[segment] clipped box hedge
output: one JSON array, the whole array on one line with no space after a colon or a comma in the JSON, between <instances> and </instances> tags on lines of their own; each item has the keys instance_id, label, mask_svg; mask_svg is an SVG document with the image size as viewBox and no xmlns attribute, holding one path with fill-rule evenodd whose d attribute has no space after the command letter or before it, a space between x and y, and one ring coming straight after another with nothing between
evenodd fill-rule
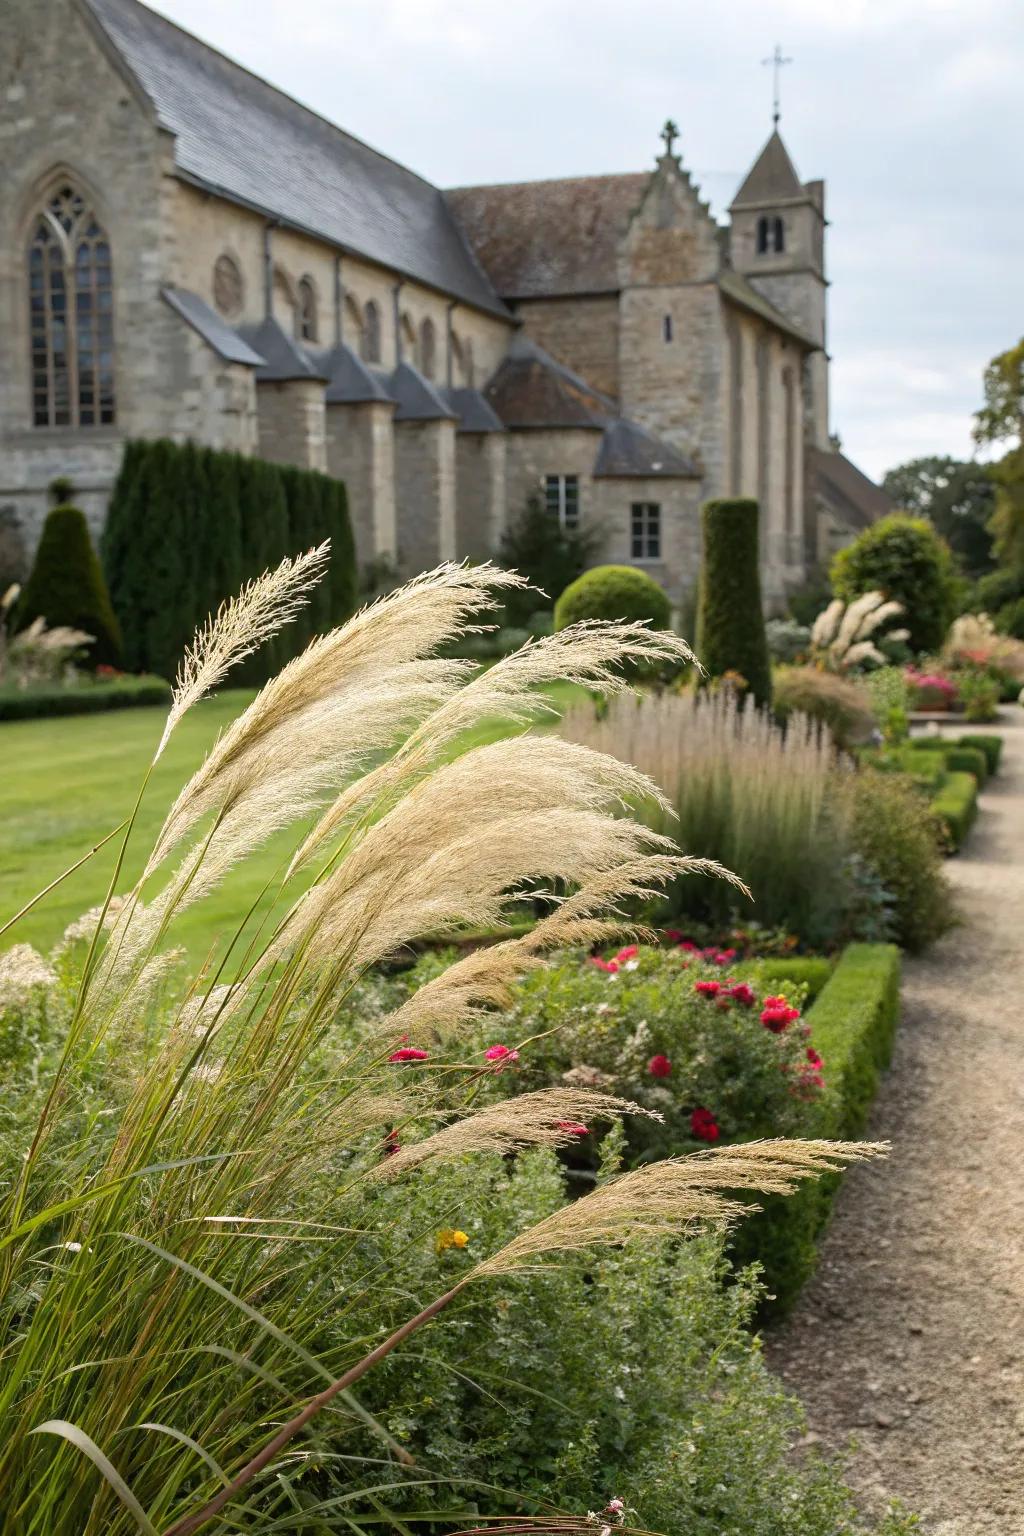
<instances>
[{"instance_id":1,"label":"clipped box hedge","mask_svg":"<svg viewBox=\"0 0 1024 1536\"><path fill-rule=\"evenodd\" d=\"M900 951L895 945L857 943L846 948L806 1017L811 1029L811 1043L823 1058L827 1087L817 1106L816 1124L807 1134L829 1139L853 1139L863 1134L883 1069L888 1065L899 1015ZM770 1293L764 1315L781 1318L791 1309L803 1285L816 1267L818 1247L828 1222L842 1176L834 1175L804 1183L793 1196L761 1198L762 1210L738 1228L732 1242L736 1262L760 1261ZM766 979L782 976L777 963L765 962L763 973Z\"/></svg>"},{"instance_id":2,"label":"clipped box hedge","mask_svg":"<svg viewBox=\"0 0 1024 1536\"><path fill-rule=\"evenodd\" d=\"M933 811L942 822L952 851L960 850L977 815L978 782L973 772L949 772L931 803Z\"/></svg>"},{"instance_id":3,"label":"clipped box hedge","mask_svg":"<svg viewBox=\"0 0 1024 1536\"><path fill-rule=\"evenodd\" d=\"M0 722L74 715L145 706L169 706L172 692L171 685L161 678L149 676L121 678L66 688L31 688L23 690L0 690Z\"/></svg>"}]
</instances>

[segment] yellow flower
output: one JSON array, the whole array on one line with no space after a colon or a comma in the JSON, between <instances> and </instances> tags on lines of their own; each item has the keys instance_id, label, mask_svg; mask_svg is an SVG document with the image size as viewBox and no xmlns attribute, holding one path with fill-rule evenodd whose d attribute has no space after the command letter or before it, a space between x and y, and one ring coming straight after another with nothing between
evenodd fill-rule
<instances>
[{"instance_id":1,"label":"yellow flower","mask_svg":"<svg viewBox=\"0 0 1024 1536\"><path fill-rule=\"evenodd\" d=\"M436 1251L440 1253L451 1247L464 1248L469 1242L468 1234L462 1230L445 1228L440 1230L436 1239Z\"/></svg>"}]
</instances>

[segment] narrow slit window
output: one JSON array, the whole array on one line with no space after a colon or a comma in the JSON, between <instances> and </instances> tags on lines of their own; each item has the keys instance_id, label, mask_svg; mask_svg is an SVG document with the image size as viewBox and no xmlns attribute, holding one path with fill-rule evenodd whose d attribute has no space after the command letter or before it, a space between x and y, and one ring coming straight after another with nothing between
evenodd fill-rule
<instances>
[{"instance_id":1,"label":"narrow slit window","mask_svg":"<svg viewBox=\"0 0 1024 1536\"><path fill-rule=\"evenodd\" d=\"M665 314L663 318L663 339L665 343L671 343L673 340L673 320L671 314Z\"/></svg>"}]
</instances>

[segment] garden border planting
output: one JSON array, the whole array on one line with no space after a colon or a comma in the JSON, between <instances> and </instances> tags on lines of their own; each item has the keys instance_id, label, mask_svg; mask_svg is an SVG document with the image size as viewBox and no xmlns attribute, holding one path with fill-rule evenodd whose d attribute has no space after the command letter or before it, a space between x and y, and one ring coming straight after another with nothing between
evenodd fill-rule
<instances>
[{"instance_id":1,"label":"garden border planting","mask_svg":"<svg viewBox=\"0 0 1024 1536\"><path fill-rule=\"evenodd\" d=\"M137 707L169 705L172 692L171 685L163 679L147 675L73 687L36 688L0 693L0 723L93 713Z\"/></svg>"},{"instance_id":2,"label":"garden border planting","mask_svg":"<svg viewBox=\"0 0 1024 1536\"><path fill-rule=\"evenodd\" d=\"M828 1087L820 1100L814 1135L829 1139L853 1138L863 1133L882 1073L888 1065L900 1011L901 951L892 944L852 944L846 948L806 1017L814 1048L824 1060ZM770 1294L763 1311L768 1318L785 1316L816 1266L818 1249L840 1185L839 1176L830 1176L786 1199L772 1196L761 1201L762 1211L738 1229L733 1239L733 1255L738 1263L761 1262ZM795 961L765 962L760 971L766 982L789 979L787 968Z\"/></svg>"},{"instance_id":3,"label":"garden border planting","mask_svg":"<svg viewBox=\"0 0 1024 1536\"><path fill-rule=\"evenodd\" d=\"M932 801L932 809L943 823L953 852L959 852L977 816L978 782L973 772L953 771L947 775L945 781Z\"/></svg>"}]
</instances>

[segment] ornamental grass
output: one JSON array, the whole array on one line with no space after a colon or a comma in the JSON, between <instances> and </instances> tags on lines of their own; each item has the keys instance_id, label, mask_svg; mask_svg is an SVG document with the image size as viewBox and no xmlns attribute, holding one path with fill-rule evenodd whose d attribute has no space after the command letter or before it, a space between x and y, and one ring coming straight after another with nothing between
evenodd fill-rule
<instances>
[{"instance_id":1,"label":"ornamental grass","mask_svg":"<svg viewBox=\"0 0 1024 1536\"><path fill-rule=\"evenodd\" d=\"M669 893L669 914L723 926L738 914L769 927L783 927L811 943L828 943L840 928L847 895L842 869L848 849L847 812L834 793L837 775L844 772L826 733L804 715L794 714L783 732L769 714L737 699L730 689L709 693L627 695L613 699L602 714L581 706L568 712L561 729L566 738L634 764L663 788L673 812L668 817L656 800L636 801L636 812L658 831L674 830L682 847L739 872L753 899L752 906L733 885L698 874L672 883Z\"/></svg>"},{"instance_id":2,"label":"ornamental grass","mask_svg":"<svg viewBox=\"0 0 1024 1536\"><path fill-rule=\"evenodd\" d=\"M481 1066L435 1060L439 1021L451 1056L461 1030L556 945L595 943L622 931L623 914L689 872L725 874L621 809L645 801L669 815L653 782L588 742L522 735L489 747L466 746L468 728L498 712L527 725L545 708L537 687L557 677L616 694L622 666L689 660L682 640L632 624L579 624L510 656L484 673L441 654L519 577L488 567L444 566L417 579L310 643L223 734L170 809L137 885L119 889L138 807L117 835L120 851L105 903L86 925L86 950L55 1057L44 1062L31 1114L7 1141L0 1236L0 1531L5 1536L191 1536L192 1532L349 1530L354 1498L387 1525L387 1490L401 1477L432 1481L353 1395L361 1378L471 1286L508 1284L509 1273L587 1247L686 1234L733 1220L741 1191L777 1192L875 1148L772 1141L656 1164L619 1177L520 1233L435 1295L396 1297L404 1321L382 1336L362 1337L356 1322L366 1287L387 1282L364 1263L376 1220L394 1222L395 1196L424 1164L575 1142L581 1122L631 1111L622 1100L572 1087L474 1108ZM530 933L464 957L341 1049L325 1050L335 1018L363 974L422 935L499 924L517 898L549 894L552 910ZM201 632L182 667L159 753L186 712L297 611L328 559L323 546L254 582ZM230 936L223 959L181 983L175 926L231 869L284 827L293 828L294 856ZM744 829L737 847L755 841L765 798L748 768L737 769L731 807ZM339 1465L351 1492L325 1497L302 1474ZM352 1425L375 1434L376 1458L349 1454ZM813 762L816 748L794 736L786 761ZM18 951L14 966L26 985L30 958ZM330 1223L319 1219L321 1192L330 1190Z\"/></svg>"}]
</instances>

